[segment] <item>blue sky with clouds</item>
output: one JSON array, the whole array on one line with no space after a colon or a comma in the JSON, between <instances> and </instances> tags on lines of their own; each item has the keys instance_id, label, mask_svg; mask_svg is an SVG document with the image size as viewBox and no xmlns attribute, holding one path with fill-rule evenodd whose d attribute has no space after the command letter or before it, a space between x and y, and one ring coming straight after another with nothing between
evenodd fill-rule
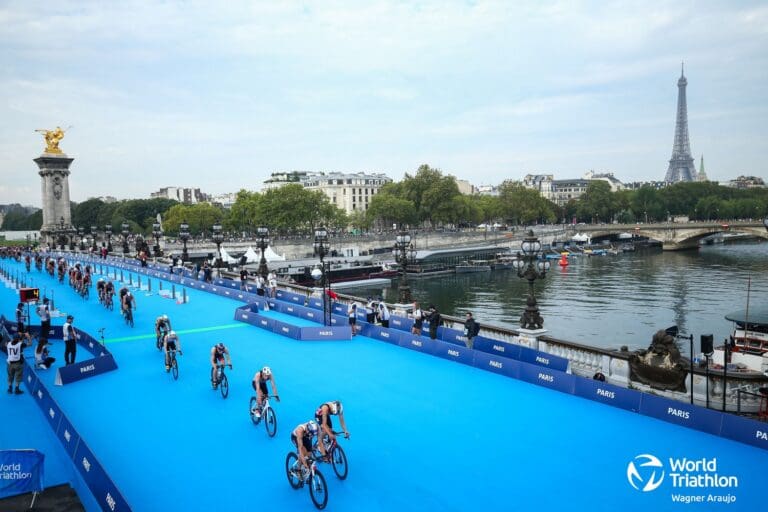
<instances>
[{"instance_id":1,"label":"blue sky with clouds","mask_svg":"<svg viewBox=\"0 0 768 512\"><path fill-rule=\"evenodd\" d=\"M271 172L285 170L380 171L398 180L424 163L476 184L495 184L536 172L554 173L557 178L580 177L586 170L611 171L622 181L663 179L671 154L680 62L686 60L691 145L697 164L702 153L710 179L725 181L743 173L767 177L768 141L768 5L764 2L696 2L336 1L310 2L202 1L40 2L0 1L0 203L40 204L39 178L33 160L44 146L34 129L73 126L60 145L74 160L70 182L73 201L93 196L146 197L161 186L197 186L210 193L259 188Z\"/></svg>"}]
</instances>

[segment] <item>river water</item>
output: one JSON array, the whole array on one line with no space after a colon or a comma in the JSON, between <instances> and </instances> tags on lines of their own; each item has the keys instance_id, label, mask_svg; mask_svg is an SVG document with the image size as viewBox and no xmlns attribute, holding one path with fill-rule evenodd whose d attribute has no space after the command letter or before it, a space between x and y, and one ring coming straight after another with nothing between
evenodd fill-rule
<instances>
[{"instance_id":1,"label":"river water","mask_svg":"<svg viewBox=\"0 0 768 512\"><path fill-rule=\"evenodd\" d=\"M545 328L551 336L592 346L612 349L625 345L631 349L646 348L657 330L676 325L686 334L693 334L696 348L701 334L714 334L716 345L731 333L732 323L724 319L724 314L746 308L748 283L750 283L750 310L768 310L768 242L742 242L707 246L693 251L663 252L659 249L626 253L614 256L570 258L570 266L561 268L555 259L545 279L536 281L535 288ZM443 314L462 316L470 310L481 324L491 324L516 328L525 305L528 284L512 270L500 270L487 273L463 274L409 280L413 296L424 307L434 303ZM348 289L348 293L360 296L382 296L388 301L397 303L396 279L391 288Z\"/></svg>"}]
</instances>

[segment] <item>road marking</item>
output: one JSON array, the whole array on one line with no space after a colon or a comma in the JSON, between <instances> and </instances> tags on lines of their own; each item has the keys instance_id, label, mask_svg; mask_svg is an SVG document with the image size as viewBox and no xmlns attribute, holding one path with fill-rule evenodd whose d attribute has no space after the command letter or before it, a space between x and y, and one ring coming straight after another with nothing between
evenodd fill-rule
<instances>
[{"instance_id":1,"label":"road marking","mask_svg":"<svg viewBox=\"0 0 768 512\"><path fill-rule=\"evenodd\" d=\"M250 325L243 323L239 323L235 324L227 324L219 326L206 327L175 331L179 335L213 331L228 329L240 328ZM156 334L154 333L110 339L105 339L105 344L148 339L156 339Z\"/></svg>"}]
</instances>

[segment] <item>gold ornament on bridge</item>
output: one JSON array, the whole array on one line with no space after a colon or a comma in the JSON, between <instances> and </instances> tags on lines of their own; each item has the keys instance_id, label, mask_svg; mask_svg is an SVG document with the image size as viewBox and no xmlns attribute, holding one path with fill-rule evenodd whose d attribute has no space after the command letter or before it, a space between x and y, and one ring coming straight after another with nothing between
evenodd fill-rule
<instances>
[{"instance_id":1,"label":"gold ornament on bridge","mask_svg":"<svg viewBox=\"0 0 768 512\"><path fill-rule=\"evenodd\" d=\"M45 153L64 154L59 147L59 142L64 138L65 130L57 126L56 129L52 130L39 129L35 131L43 134L46 144ZM67 130L72 127L71 126L67 128Z\"/></svg>"}]
</instances>

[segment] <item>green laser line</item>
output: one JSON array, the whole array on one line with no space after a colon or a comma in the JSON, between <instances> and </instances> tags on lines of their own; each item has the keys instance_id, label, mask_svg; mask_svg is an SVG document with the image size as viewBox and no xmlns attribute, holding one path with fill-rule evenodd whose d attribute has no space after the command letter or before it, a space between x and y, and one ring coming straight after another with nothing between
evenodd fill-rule
<instances>
[{"instance_id":1,"label":"green laser line","mask_svg":"<svg viewBox=\"0 0 768 512\"><path fill-rule=\"evenodd\" d=\"M250 324L240 323L235 324L229 324L218 326L198 328L176 331L178 335L213 331L217 330L241 328ZM146 334L110 339L105 339L105 343L108 344L122 342L156 338L155 332L150 334Z\"/></svg>"}]
</instances>

